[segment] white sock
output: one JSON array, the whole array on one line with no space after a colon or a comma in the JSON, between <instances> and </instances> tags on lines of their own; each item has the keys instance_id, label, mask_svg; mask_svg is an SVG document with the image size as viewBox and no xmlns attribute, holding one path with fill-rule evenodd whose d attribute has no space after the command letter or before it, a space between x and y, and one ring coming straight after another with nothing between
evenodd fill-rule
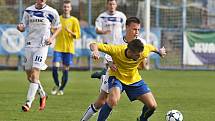
<instances>
[{"instance_id":1,"label":"white sock","mask_svg":"<svg viewBox=\"0 0 215 121\"><path fill-rule=\"evenodd\" d=\"M38 87L38 92L41 98L45 96L46 96L46 94L39 80L38 79L39 89Z\"/></svg>"},{"instance_id":2,"label":"white sock","mask_svg":"<svg viewBox=\"0 0 215 121\"><path fill-rule=\"evenodd\" d=\"M94 114L95 116L95 114L98 110L97 111L92 103L88 108L81 120L82 121L88 121Z\"/></svg>"},{"instance_id":3,"label":"white sock","mask_svg":"<svg viewBox=\"0 0 215 121\"><path fill-rule=\"evenodd\" d=\"M27 103L30 108L33 101L35 98L35 96L39 87L38 83L30 83L27 95L27 98L26 105Z\"/></svg>"}]
</instances>

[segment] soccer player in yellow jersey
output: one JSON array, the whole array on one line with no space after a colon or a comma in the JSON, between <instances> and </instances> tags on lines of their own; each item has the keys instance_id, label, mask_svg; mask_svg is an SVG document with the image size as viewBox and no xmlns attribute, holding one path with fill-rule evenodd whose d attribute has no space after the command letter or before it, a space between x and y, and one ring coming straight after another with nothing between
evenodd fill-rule
<instances>
[{"instance_id":1,"label":"soccer player in yellow jersey","mask_svg":"<svg viewBox=\"0 0 215 121\"><path fill-rule=\"evenodd\" d=\"M70 0L66 0L63 4L63 15L60 16L60 21L62 26L62 30L58 35L56 39L56 41L54 49L53 60L53 64L52 73L55 84L55 86L52 90L51 92L54 96L55 94L59 95L63 95L64 93L64 89L67 83L68 79L68 74L69 68L72 63L73 56L75 52L74 42L76 38L77 39L80 38L80 25L78 19L70 15L70 13L72 9L71 2ZM63 73L61 82L59 82L58 75L58 70L60 66L60 62L62 61L63 67Z\"/></svg>"},{"instance_id":2,"label":"soccer player in yellow jersey","mask_svg":"<svg viewBox=\"0 0 215 121\"><path fill-rule=\"evenodd\" d=\"M102 106L97 121L105 121L108 117L113 108L117 105L118 101L120 100L121 92L125 91L130 101L138 100L142 102L144 105L143 110L142 108L142 113L138 119L138 120L143 121L147 121L150 116L152 115L155 110L157 106L157 104L153 95L151 91L140 75L137 68L142 61L149 56L150 52L154 52L158 54L162 57L166 56L166 52L164 47L159 50L159 51L153 46L149 44L143 44L140 39L134 39L126 45L110 45L98 43L92 43L90 44L90 48L92 52L92 55L94 59L99 59L99 51L103 52L110 55L112 58L114 63L117 68L116 70L109 70L109 76L108 80L109 90L109 95L106 104Z\"/></svg>"},{"instance_id":3,"label":"soccer player in yellow jersey","mask_svg":"<svg viewBox=\"0 0 215 121\"><path fill-rule=\"evenodd\" d=\"M107 81L109 77L108 72L104 75L102 75L101 80L100 92L98 97L94 103L90 104L83 116L82 115L81 121L87 121L100 110L100 109L105 103L109 93L108 89L108 85ZM112 44L120 45L124 45L130 42L136 38L141 39L142 42L145 43L145 40L139 37L140 27L140 20L136 17L128 17L126 21L126 25L125 36L119 39L114 41ZM110 69L115 70L116 68L112 59L107 53L105 56L105 58L107 61L109 68Z\"/></svg>"}]
</instances>

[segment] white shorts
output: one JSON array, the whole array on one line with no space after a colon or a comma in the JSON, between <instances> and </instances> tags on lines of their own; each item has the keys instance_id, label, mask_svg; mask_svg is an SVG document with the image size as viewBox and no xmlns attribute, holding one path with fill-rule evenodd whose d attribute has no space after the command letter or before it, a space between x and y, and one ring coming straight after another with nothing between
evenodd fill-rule
<instances>
[{"instance_id":1,"label":"white shorts","mask_svg":"<svg viewBox=\"0 0 215 121\"><path fill-rule=\"evenodd\" d=\"M109 93L108 82L109 75L107 70L106 75L102 75L101 78L101 83L100 92L101 90L107 92L105 93Z\"/></svg>"},{"instance_id":2,"label":"white shorts","mask_svg":"<svg viewBox=\"0 0 215 121\"><path fill-rule=\"evenodd\" d=\"M43 46L45 47L35 48L25 48L25 70L31 70L33 66L34 67L37 68L41 70L45 70L48 66L45 63L46 57L47 59L48 50L48 46Z\"/></svg>"}]
</instances>

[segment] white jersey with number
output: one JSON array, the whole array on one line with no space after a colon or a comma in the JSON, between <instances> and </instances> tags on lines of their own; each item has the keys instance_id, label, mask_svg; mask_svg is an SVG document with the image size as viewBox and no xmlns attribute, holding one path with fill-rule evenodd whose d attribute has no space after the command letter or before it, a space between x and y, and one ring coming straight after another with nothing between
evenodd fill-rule
<instances>
[{"instance_id":1,"label":"white jersey with number","mask_svg":"<svg viewBox=\"0 0 215 121\"><path fill-rule=\"evenodd\" d=\"M109 33L111 34L101 35L104 43L112 43L117 40L118 40L123 37L123 30L125 30L126 17L125 14L119 11L115 11L114 14L109 15L107 11L106 11L102 13L97 17L95 24L95 26L98 30L102 30L104 31L108 30L112 31Z\"/></svg>"},{"instance_id":2,"label":"white jersey with number","mask_svg":"<svg viewBox=\"0 0 215 121\"><path fill-rule=\"evenodd\" d=\"M37 47L46 46L45 41L50 37L51 33L51 30L50 32L51 27L56 28L60 27L60 20L59 15L57 11L51 7L47 5L43 5L45 6L41 9L36 9L34 4L31 6L25 9L23 17L22 22L27 29L28 31L28 33L26 37L26 47Z\"/></svg>"}]
</instances>

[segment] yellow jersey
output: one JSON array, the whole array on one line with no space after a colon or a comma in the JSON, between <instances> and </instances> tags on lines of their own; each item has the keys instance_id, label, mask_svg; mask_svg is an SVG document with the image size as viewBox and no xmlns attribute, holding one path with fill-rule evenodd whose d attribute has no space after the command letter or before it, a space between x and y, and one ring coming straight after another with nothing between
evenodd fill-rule
<instances>
[{"instance_id":1,"label":"yellow jersey","mask_svg":"<svg viewBox=\"0 0 215 121\"><path fill-rule=\"evenodd\" d=\"M81 38L80 37L81 33L80 29L80 25L78 19L72 16L69 18L64 18L61 14L60 19L60 20L62 27L62 28L61 32L57 35L54 49L55 51L62 52L70 53L74 54L75 52L75 48L74 44L75 39ZM70 33L66 31L66 27L67 28L70 30L74 33L75 33L75 37L73 37Z\"/></svg>"},{"instance_id":2,"label":"yellow jersey","mask_svg":"<svg viewBox=\"0 0 215 121\"><path fill-rule=\"evenodd\" d=\"M127 46L128 45L117 45L105 44L97 43L99 51L101 51L108 54L112 57L113 61L117 68L117 71L112 71L110 68L109 72L109 76L114 76L122 82L123 84L128 85L132 84L141 80L143 80L142 79L138 71L138 67L141 62L146 58L149 56L150 52L154 51L158 51L157 50L153 45L148 44L144 44L144 49L140 56L138 60L135 61L135 60L127 58L125 54L125 53Z\"/></svg>"}]
</instances>

